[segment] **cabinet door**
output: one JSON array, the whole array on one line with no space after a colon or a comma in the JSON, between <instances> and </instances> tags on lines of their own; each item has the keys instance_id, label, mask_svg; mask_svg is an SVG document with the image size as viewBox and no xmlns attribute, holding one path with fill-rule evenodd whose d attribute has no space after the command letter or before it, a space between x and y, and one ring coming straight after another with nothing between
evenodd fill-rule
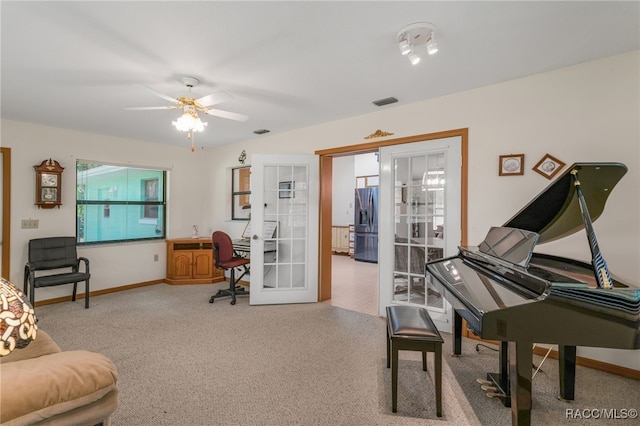
<instances>
[{"instance_id":1,"label":"cabinet door","mask_svg":"<svg viewBox=\"0 0 640 426\"><path fill-rule=\"evenodd\" d=\"M208 278L212 277L213 267L212 253L208 250L204 251L195 251L193 254L193 273L192 278Z\"/></svg>"},{"instance_id":2,"label":"cabinet door","mask_svg":"<svg viewBox=\"0 0 640 426\"><path fill-rule=\"evenodd\" d=\"M340 238L339 247L340 247L342 252L347 252L349 248L349 228L347 227L342 227L341 226L340 231L339 240Z\"/></svg>"},{"instance_id":3,"label":"cabinet door","mask_svg":"<svg viewBox=\"0 0 640 426\"><path fill-rule=\"evenodd\" d=\"M172 261L173 265L172 277L170 278L177 279L187 279L191 278L191 266L193 258L193 253L190 251L175 251L173 257Z\"/></svg>"},{"instance_id":4,"label":"cabinet door","mask_svg":"<svg viewBox=\"0 0 640 426\"><path fill-rule=\"evenodd\" d=\"M332 238L331 242L332 248L333 251L337 251L338 247L339 247L338 236L338 228L336 227L332 227Z\"/></svg>"}]
</instances>

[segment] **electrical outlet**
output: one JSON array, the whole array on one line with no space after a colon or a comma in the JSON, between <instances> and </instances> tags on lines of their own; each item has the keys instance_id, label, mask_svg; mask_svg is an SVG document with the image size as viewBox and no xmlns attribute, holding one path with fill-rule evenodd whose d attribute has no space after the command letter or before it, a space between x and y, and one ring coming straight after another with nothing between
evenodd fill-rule
<instances>
[{"instance_id":1,"label":"electrical outlet","mask_svg":"<svg viewBox=\"0 0 640 426\"><path fill-rule=\"evenodd\" d=\"M37 229L39 225L39 220L37 219L25 219L21 220L21 228L24 229Z\"/></svg>"},{"instance_id":2,"label":"electrical outlet","mask_svg":"<svg viewBox=\"0 0 640 426\"><path fill-rule=\"evenodd\" d=\"M159 256L158 254L154 254L154 258L153 256L154 262L160 261L159 260Z\"/></svg>"}]
</instances>

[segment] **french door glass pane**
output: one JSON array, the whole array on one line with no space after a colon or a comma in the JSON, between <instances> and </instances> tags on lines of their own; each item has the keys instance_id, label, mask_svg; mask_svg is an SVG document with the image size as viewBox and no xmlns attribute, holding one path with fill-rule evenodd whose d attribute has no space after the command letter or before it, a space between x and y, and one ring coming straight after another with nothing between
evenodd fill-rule
<instances>
[{"instance_id":1,"label":"french door glass pane","mask_svg":"<svg viewBox=\"0 0 640 426\"><path fill-rule=\"evenodd\" d=\"M308 170L306 166L265 166L264 171L265 184L264 193L265 204L264 215L264 221L278 221L277 232L273 238L265 240L275 242L277 249L275 255L266 257L264 262L265 274L263 285L265 289L285 289L306 288L307 284L306 280L307 248L306 240L308 236L307 222L308 208Z\"/></svg>"},{"instance_id":2,"label":"french door glass pane","mask_svg":"<svg viewBox=\"0 0 640 426\"><path fill-rule=\"evenodd\" d=\"M442 297L437 291L425 284L425 262L443 257L445 204L444 195L444 187L445 157L443 152L394 159L394 200L395 204L394 209L394 267L393 300L440 309L444 308Z\"/></svg>"}]
</instances>

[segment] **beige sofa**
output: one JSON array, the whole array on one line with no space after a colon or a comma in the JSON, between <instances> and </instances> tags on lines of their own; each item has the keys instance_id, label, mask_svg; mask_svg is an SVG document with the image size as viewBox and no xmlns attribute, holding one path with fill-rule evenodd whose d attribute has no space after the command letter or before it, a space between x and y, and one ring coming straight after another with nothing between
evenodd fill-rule
<instances>
[{"instance_id":1,"label":"beige sofa","mask_svg":"<svg viewBox=\"0 0 640 426\"><path fill-rule=\"evenodd\" d=\"M46 332L38 330L36 339L23 349L15 350L7 356L0 358L0 426L37 425L83 426L100 424L109 425L111 415L118 406L117 370L114 364L102 354L80 350L74 351L62 351Z\"/></svg>"}]
</instances>

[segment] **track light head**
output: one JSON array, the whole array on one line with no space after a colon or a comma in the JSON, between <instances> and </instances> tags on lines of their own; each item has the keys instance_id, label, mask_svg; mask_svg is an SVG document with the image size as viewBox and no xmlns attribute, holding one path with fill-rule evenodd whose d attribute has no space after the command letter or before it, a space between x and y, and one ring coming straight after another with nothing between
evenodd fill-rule
<instances>
[{"instance_id":1,"label":"track light head","mask_svg":"<svg viewBox=\"0 0 640 426\"><path fill-rule=\"evenodd\" d=\"M417 54L413 53L412 53L408 55L408 57L412 65L416 65L420 62L421 58Z\"/></svg>"},{"instance_id":2,"label":"track light head","mask_svg":"<svg viewBox=\"0 0 640 426\"><path fill-rule=\"evenodd\" d=\"M399 48L401 52L402 55L407 55L411 53L412 51L411 44L405 37L399 41Z\"/></svg>"},{"instance_id":3,"label":"track light head","mask_svg":"<svg viewBox=\"0 0 640 426\"><path fill-rule=\"evenodd\" d=\"M426 45L427 46L427 50L429 55L432 55L438 52L438 47L433 37L433 33L431 33L431 36L429 40Z\"/></svg>"}]
</instances>

